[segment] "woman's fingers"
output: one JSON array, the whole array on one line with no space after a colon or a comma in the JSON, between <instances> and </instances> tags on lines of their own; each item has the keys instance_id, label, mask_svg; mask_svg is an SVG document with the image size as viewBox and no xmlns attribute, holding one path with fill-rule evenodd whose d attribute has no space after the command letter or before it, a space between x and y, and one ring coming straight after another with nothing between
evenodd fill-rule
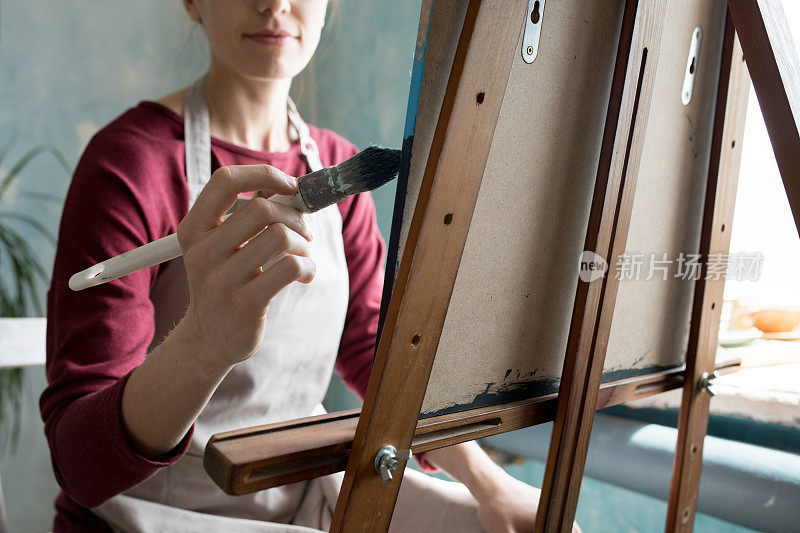
<instances>
[{"instance_id":1,"label":"woman's fingers","mask_svg":"<svg viewBox=\"0 0 800 533\"><path fill-rule=\"evenodd\" d=\"M279 291L294 281L299 281L306 284L313 280L316 270L316 266L310 258L296 255L288 255L270 268L255 277L252 281L247 284L247 294L254 299L255 305L263 305L271 301Z\"/></svg>"},{"instance_id":2,"label":"woman's fingers","mask_svg":"<svg viewBox=\"0 0 800 533\"><path fill-rule=\"evenodd\" d=\"M277 194L290 195L297 192L297 180L287 175L274 167L267 165L233 165L218 168L213 174L211 178L199 195L186 218L190 218L187 230L195 232L212 229L218 225L223 217L236 201L239 194L254 191L263 191L265 195Z\"/></svg>"},{"instance_id":3,"label":"woman's fingers","mask_svg":"<svg viewBox=\"0 0 800 533\"><path fill-rule=\"evenodd\" d=\"M295 231L280 223L270 225L263 231L231 256L225 263L223 267L242 280L250 281L254 275L260 275L260 268L282 253L310 257L310 247L308 241Z\"/></svg>"},{"instance_id":4,"label":"woman's fingers","mask_svg":"<svg viewBox=\"0 0 800 533\"><path fill-rule=\"evenodd\" d=\"M244 243L252 239L261 233L265 227L275 224L281 224L310 241L313 237L304 215L295 209L261 197L255 197L235 212L216 229L213 236L216 252L223 257L233 253Z\"/></svg>"}]
</instances>

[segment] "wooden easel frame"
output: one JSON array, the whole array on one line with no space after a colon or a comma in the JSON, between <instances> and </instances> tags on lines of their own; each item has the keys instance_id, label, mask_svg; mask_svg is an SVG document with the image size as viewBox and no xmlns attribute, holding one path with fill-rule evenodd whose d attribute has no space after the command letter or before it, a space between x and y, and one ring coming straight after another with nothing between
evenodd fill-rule
<instances>
[{"instance_id":1,"label":"wooden easel frame","mask_svg":"<svg viewBox=\"0 0 800 533\"><path fill-rule=\"evenodd\" d=\"M213 437L206 450L205 465L212 478L229 493L243 493L335 472L347 467L331 531L387 531L405 465L394 471L395 481L384 485L374 469L375 454L386 444L418 453L555 419L554 428L537 519L537 531L569 531L574 518L595 409L683 386L683 395L666 530L692 530L708 414L708 396L698 386L702 374L713 369L724 281L700 279L696 284L686 368L610 383L600 384L618 283L612 274L587 284L579 281L560 391L555 395L426 419L418 419L502 102L526 1L470 0L408 236L361 415L358 410L240 430ZM741 139L749 85L735 33L751 62L750 69L796 222L800 228L800 142L796 117L800 116L800 78L797 60L777 0L730 0L719 82L700 247L702 253L727 252L740 157L734 141ZM624 16L585 248L607 258L624 252L625 244L667 0L625 0Z\"/></svg>"}]
</instances>

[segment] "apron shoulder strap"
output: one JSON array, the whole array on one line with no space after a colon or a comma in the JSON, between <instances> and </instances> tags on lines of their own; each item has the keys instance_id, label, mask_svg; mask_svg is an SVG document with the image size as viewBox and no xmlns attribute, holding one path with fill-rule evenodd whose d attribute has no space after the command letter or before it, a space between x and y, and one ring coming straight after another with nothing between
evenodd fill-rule
<instances>
[{"instance_id":1,"label":"apron shoulder strap","mask_svg":"<svg viewBox=\"0 0 800 533\"><path fill-rule=\"evenodd\" d=\"M288 97L288 118L291 125L298 138L300 145L301 152L311 172L320 170L324 167L321 162L317 145L313 138L311 137L309 128L301 118L292 99Z\"/></svg>"},{"instance_id":2,"label":"apron shoulder strap","mask_svg":"<svg viewBox=\"0 0 800 533\"><path fill-rule=\"evenodd\" d=\"M192 205L203 188L210 178L211 174L210 120L206 96L206 78L204 75L188 88L185 93L183 110L184 124L186 174L190 193L190 205ZM314 172L323 168L316 143L310 134L310 130L300 116L293 101L289 98L287 104L287 110L290 128L296 136L300 146L301 153L310 171Z\"/></svg>"},{"instance_id":3,"label":"apron shoulder strap","mask_svg":"<svg viewBox=\"0 0 800 533\"><path fill-rule=\"evenodd\" d=\"M185 158L186 174L189 188L191 205L210 178L211 174L211 160L209 115L206 98L206 79L204 75L187 89L184 96L183 114L184 118Z\"/></svg>"}]
</instances>

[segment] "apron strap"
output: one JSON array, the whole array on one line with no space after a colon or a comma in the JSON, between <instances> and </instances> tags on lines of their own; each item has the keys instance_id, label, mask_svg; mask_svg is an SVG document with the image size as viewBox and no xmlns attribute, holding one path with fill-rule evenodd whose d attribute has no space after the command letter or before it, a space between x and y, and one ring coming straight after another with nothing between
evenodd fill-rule
<instances>
[{"instance_id":1,"label":"apron strap","mask_svg":"<svg viewBox=\"0 0 800 533\"><path fill-rule=\"evenodd\" d=\"M206 96L206 77L202 76L186 90L184 97L184 125L186 174L190 193L190 207L193 203L211 176L210 120ZM300 116L292 99L287 98L287 110L290 127L290 132L300 144L301 154L305 161L310 172L314 172L323 168L320 158L317 144L311 136L309 128Z\"/></svg>"},{"instance_id":2,"label":"apron strap","mask_svg":"<svg viewBox=\"0 0 800 533\"><path fill-rule=\"evenodd\" d=\"M288 118L293 130L297 135L300 146L301 152L311 173L323 168L320 158L318 148L316 143L310 134L310 130L300 116L292 99L288 96L287 100L288 108Z\"/></svg>"},{"instance_id":3,"label":"apron strap","mask_svg":"<svg viewBox=\"0 0 800 533\"><path fill-rule=\"evenodd\" d=\"M185 154L186 173L190 195L190 206L193 204L202 189L211 177L210 121L206 97L206 79L204 75L188 88L185 93L183 110L184 120Z\"/></svg>"}]
</instances>

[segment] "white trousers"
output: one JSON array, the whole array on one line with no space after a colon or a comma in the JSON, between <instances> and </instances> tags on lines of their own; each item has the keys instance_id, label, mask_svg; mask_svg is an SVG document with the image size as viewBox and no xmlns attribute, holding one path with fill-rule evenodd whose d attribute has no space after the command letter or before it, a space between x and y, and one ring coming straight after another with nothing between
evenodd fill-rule
<instances>
[{"instance_id":1,"label":"white trousers","mask_svg":"<svg viewBox=\"0 0 800 533\"><path fill-rule=\"evenodd\" d=\"M123 495L118 496L93 511L110 525L116 532L135 533L161 532L165 533L194 532L265 533L291 533L327 531L330 525L343 474L339 473L313 480L307 484L307 489L290 524L283 524L208 514L169 506L154 502ZM390 533L444 533L448 532L469 533L482 531L477 520L477 502L462 484L438 479L406 468L390 528Z\"/></svg>"}]
</instances>

